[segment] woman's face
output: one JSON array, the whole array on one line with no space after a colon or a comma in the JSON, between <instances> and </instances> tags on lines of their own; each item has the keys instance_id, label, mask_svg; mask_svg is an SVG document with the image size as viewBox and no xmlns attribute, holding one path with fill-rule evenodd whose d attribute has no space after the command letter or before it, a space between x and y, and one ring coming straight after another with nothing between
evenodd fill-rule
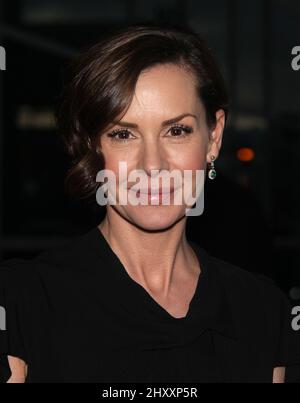
<instances>
[{"instance_id":1,"label":"woman's face","mask_svg":"<svg viewBox=\"0 0 300 403\"><path fill-rule=\"evenodd\" d=\"M125 161L128 175L133 170L140 170L144 173L147 180L146 188L151 188L151 174L152 170L168 172L175 170L181 171L183 179L185 170L193 171L193 178L192 185L195 193L195 170L205 170L211 155L218 156L224 124L224 114L222 110L217 112L217 124L214 130L209 130L206 123L205 110L196 92L193 76L185 70L175 65L160 65L143 72L139 77L131 105L121 120L102 133L100 148L104 156L105 169L113 171L117 179L117 205L107 205L107 209L114 208L125 219L145 230L164 230L186 215L187 204L183 198L181 204L174 204L174 191L169 194L170 200L168 204L162 202L162 196L151 199L146 195L134 193L137 197L141 197L147 205L118 204L119 198L118 188L119 182L119 161ZM136 181L127 183L128 195L132 194L129 188L140 181ZM171 187L179 188L175 182L171 182ZM173 123L163 123L173 118ZM160 182L158 187L163 188L164 184ZM182 187L182 196L184 191Z\"/></svg>"}]
</instances>

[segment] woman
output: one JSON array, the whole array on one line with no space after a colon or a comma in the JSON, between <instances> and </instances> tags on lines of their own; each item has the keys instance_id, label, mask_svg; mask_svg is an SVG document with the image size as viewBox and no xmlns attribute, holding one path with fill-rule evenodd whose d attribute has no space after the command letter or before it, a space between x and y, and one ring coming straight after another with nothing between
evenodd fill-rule
<instances>
[{"instance_id":1,"label":"woman","mask_svg":"<svg viewBox=\"0 0 300 403\"><path fill-rule=\"evenodd\" d=\"M213 257L196 243L188 241L185 234L187 215L194 204L189 197L176 205L175 195L187 182L163 189L170 196L169 203L163 203L162 185L156 186L157 193L151 196L153 172L205 172L211 180L215 177L214 162L219 154L228 111L228 100L222 76L207 46L194 32L188 29L133 24L107 37L84 53L75 63L71 78L63 94L58 123L74 163L67 177L69 189L80 197L95 197L105 182L97 180L97 173L104 168L114 174L117 180L116 203L112 203L112 186L106 196L110 196L104 220L86 234L71 239L62 246L46 250L30 261L12 259L1 264L1 305L5 308L7 319L6 330L1 332L0 354L9 360L9 382L284 382L286 365L300 364L298 335L291 327L291 312L286 298L273 283ZM146 182L136 194L149 204L120 203L121 190L133 196L135 181L129 181L121 189L120 161L125 163L128 172L141 171ZM194 174L189 192L201 195L201 186Z\"/></svg>"}]
</instances>

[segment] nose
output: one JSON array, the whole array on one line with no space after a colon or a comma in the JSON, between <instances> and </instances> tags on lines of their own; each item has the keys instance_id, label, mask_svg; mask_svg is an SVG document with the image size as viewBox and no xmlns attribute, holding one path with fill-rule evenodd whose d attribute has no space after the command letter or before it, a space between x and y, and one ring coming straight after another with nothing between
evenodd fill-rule
<instances>
[{"instance_id":1,"label":"nose","mask_svg":"<svg viewBox=\"0 0 300 403\"><path fill-rule=\"evenodd\" d=\"M152 138L144 142L139 161L139 166L138 168L143 170L150 178L152 170L157 170L157 172L153 172L152 175L154 177L162 170L169 170L170 166L167 153L163 146L158 139L154 139Z\"/></svg>"}]
</instances>

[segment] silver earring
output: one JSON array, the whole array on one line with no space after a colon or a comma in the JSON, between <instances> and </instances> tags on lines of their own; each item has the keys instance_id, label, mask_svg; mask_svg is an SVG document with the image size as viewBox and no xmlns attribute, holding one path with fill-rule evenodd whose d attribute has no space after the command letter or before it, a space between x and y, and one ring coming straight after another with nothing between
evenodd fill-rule
<instances>
[{"instance_id":1,"label":"silver earring","mask_svg":"<svg viewBox=\"0 0 300 403\"><path fill-rule=\"evenodd\" d=\"M216 171L214 166L215 156L212 155L211 158L210 169L208 173L208 174L209 179L213 179L212 180L216 178Z\"/></svg>"}]
</instances>

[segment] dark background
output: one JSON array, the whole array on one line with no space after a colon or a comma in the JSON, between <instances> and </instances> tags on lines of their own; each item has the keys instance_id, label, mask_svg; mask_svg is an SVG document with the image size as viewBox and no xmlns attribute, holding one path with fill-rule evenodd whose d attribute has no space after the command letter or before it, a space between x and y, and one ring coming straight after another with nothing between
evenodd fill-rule
<instances>
[{"instance_id":1,"label":"dark background","mask_svg":"<svg viewBox=\"0 0 300 403\"><path fill-rule=\"evenodd\" d=\"M0 72L0 260L15 257L31 258L44 249L88 230L100 222L103 213L98 205L70 199L64 189L64 178L70 162L62 147L54 122L53 114L62 85L64 68L73 56L99 40L103 34L128 23L147 21L187 24L207 40L219 62L227 82L231 98L230 120L224 134L221 154L216 162L217 178L213 181L207 180L204 216L188 218L188 236L201 244L216 256L252 271L260 272L273 278L290 298L300 301L300 172L299 168L300 148L300 71L294 71L291 66L293 46L300 46L300 0L254 0L250 2L234 0L175 0L171 1L121 0L98 1L94 0L0 0L0 45L6 47L6 70ZM244 160L250 152L253 156L249 161Z\"/></svg>"}]
</instances>

